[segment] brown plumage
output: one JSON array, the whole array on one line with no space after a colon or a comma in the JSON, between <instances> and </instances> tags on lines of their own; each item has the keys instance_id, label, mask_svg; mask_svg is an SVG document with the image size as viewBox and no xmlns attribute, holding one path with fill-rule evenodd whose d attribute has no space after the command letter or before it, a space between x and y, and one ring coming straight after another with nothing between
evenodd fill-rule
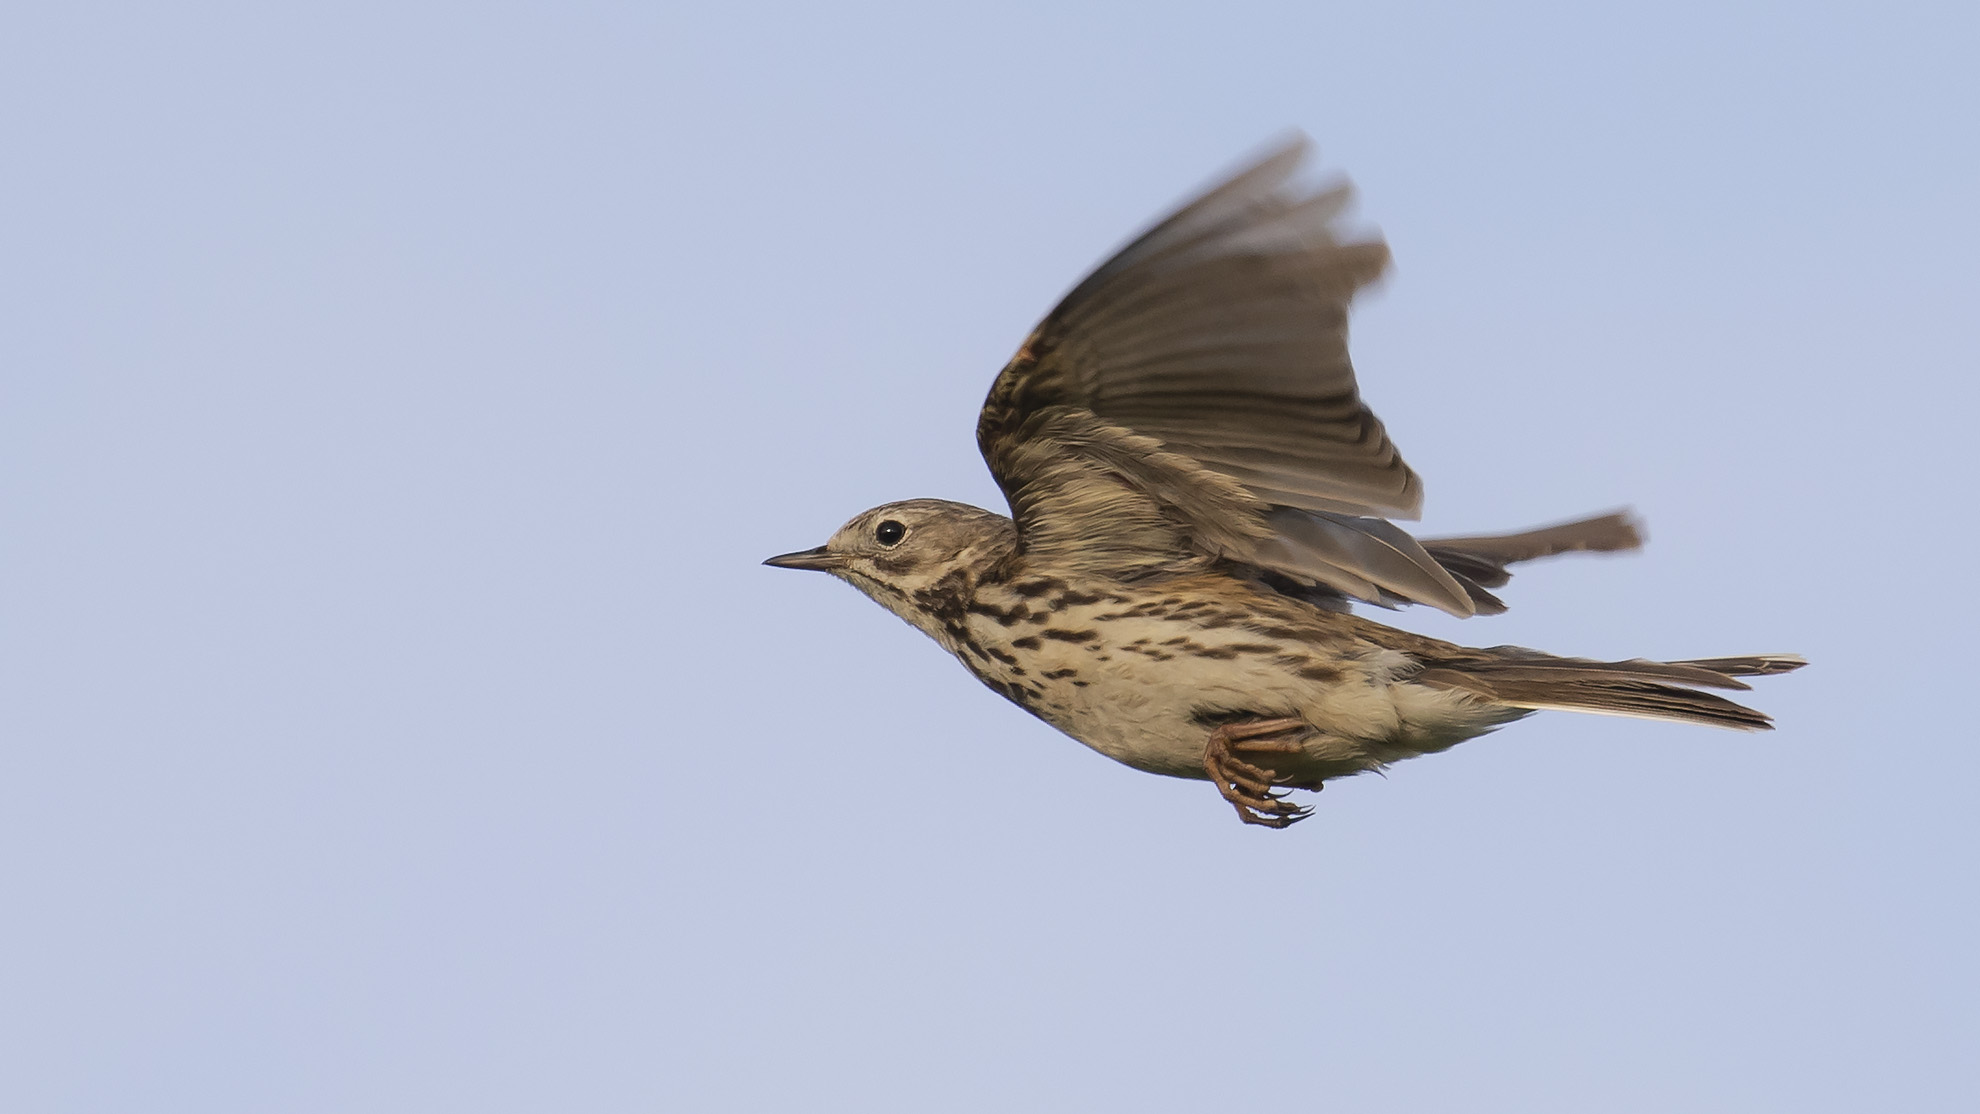
<instances>
[{"instance_id":1,"label":"brown plumage","mask_svg":"<svg viewBox=\"0 0 1980 1114\"><path fill-rule=\"evenodd\" d=\"M1144 770L1212 779L1245 821L1283 827L1306 813L1273 787L1305 787L1446 747L1539 709L1562 708L1752 729L1768 727L1768 717L1703 689L1745 690L1738 677L1787 672L1803 663L1788 655L1667 662L1594 662L1511 647L1471 649L1397 630L1349 613L1352 604L1427 604L1461 617L1500 612L1510 564L1570 552L1619 552L1640 546L1640 527L1620 512L1510 535L1416 540L1389 519L1416 517L1423 486L1359 396L1347 349L1347 309L1355 292L1384 273L1389 253L1379 240L1338 235L1347 186L1305 191L1292 183L1306 146L1291 141L1152 227L1079 283L1028 337L994 382L978 419L978 446L1011 506L1011 518L935 499L886 505L855 518L821 548L771 559L770 564L831 571L937 639L989 686L1094 748Z\"/></svg>"}]
</instances>

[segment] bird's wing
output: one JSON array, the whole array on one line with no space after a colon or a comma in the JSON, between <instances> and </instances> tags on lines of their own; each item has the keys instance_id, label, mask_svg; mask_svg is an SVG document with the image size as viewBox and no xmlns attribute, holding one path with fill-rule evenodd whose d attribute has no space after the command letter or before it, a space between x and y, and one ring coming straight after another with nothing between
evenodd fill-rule
<instances>
[{"instance_id":1,"label":"bird's wing","mask_svg":"<svg viewBox=\"0 0 1980 1114\"><path fill-rule=\"evenodd\" d=\"M1424 602L1464 616L1476 611L1472 596L1387 516L1416 517L1422 485L1359 396L1347 350L1347 311L1354 292L1382 275L1390 256L1380 239L1342 240L1334 226L1350 195L1344 183L1313 191L1292 183L1308 145L1296 137L1158 223L1082 280L1037 327L994 382L979 419L978 445L1011 504L1025 549L1098 571L1130 576L1195 554L1231 560L1376 603Z\"/></svg>"},{"instance_id":2,"label":"bird's wing","mask_svg":"<svg viewBox=\"0 0 1980 1114\"><path fill-rule=\"evenodd\" d=\"M1512 578L1507 565L1573 552L1625 552L1642 547L1643 525L1625 510L1507 535L1429 538L1420 540L1424 548L1448 570L1486 589L1504 586Z\"/></svg>"}]
</instances>

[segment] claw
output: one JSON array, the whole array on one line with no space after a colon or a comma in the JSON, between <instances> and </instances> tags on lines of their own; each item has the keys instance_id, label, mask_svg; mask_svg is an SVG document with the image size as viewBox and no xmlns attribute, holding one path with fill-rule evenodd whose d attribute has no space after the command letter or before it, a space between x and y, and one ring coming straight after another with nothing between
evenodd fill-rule
<instances>
[{"instance_id":1,"label":"claw","mask_svg":"<svg viewBox=\"0 0 1980 1114\"><path fill-rule=\"evenodd\" d=\"M1295 775L1280 773L1236 757L1236 752L1275 754L1299 753L1303 749L1297 741L1284 736L1309 730L1301 720L1289 719L1258 720L1226 725L1212 731L1205 750L1205 770L1222 795L1234 807L1243 823L1283 829L1309 816L1313 809L1288 801L1288 789Z\"/></svg>"},{"instance_id":2,"label":"claw","mask_svg":"<svg viewBox=\"0 0 1980 1114\"><path fill-rule=\"evenodd\" d=\"M1244 791L1253 795L1268 795L1276 782L1268 772L1248 764L1233 762L1220 767L1220 781L1231 784Z\"/></svg>"},{"instance_id":3,"label":"claw","mask_svg":"<svg viewBox=\"0 0 1980 1114\"><path fill-rule=\"evenodd\" d=\"M1310 815L1312 810L1308 807L1277 804L1268 810L1255 811L1243 805L1233 802L1240 818L1244 823L1258 825L1278 829L1286 828Z\"/></svg>"}]
</instances>

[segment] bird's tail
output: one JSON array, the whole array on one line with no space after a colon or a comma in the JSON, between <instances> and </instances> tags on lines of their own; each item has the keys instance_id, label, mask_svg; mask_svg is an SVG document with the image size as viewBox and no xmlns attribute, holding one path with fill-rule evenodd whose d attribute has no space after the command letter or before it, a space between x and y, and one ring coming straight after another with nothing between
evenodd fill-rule
<instances>
[{"instance_id":1,"label":"bird's tail","mask_svg":"<svg viewBox=\"0 0 1980 1114\"><path fill-rule=\"evenodd\" d=\"M1465 692L1510 708L1567 710L1694 723L1748 730L1771 729L1770 717L1701 688L1747 690L1751 687L1736 678L1786 673L1806 665L1805 659L1791 654L1760 655L1665 662L1642 660L1609 662L1557 657L1517 647L1498 647L1463 652L1450 660L1432 662L1411 681Z\"/></svg>"}]
</instances>

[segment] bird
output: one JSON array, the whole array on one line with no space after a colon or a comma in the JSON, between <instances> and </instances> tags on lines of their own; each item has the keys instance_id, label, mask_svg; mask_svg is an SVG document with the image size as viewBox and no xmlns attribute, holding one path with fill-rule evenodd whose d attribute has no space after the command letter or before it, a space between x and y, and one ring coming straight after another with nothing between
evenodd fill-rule
<instances>
[{"instance_id":1,"label":"bird","mask_svg":"<svg viewBox=\"0 0 1980 1114\"><path fill-rule=\"evenodd\" d=\"M1078 282L1025 338L994 380L977 419L977 445L1011 510L1008 516L957 502L919 497L859 513L818 547L774 556L765 565L830 573L931 637L988 687L1088 747L1139 771L1211 782L1244 823L1283 830L1314 811L1293 793L1446 749L1544 709L1589 712L1752 730L1771 729L1770 717L1709 690L1748 690L1741 678L1785 673L1807 664L1799 655L1769 654L1678 660L1595 661L1510 646L1474 648L1400 630L1355 610L1425 605L1463 618L1499 613L1511 565L1563 553L1633 551L1643 540L1639 522L1623 511L1505 535L1417 539L1394 523L1419 517L1424 487L1360 395L1346 343L1350 301L1387 270L1391 254L1379 236L1342 230L1351 190L1344 179L1305 185L1309 140L1295 132L1144 231Z\"/></svg>"}]
</instances>

